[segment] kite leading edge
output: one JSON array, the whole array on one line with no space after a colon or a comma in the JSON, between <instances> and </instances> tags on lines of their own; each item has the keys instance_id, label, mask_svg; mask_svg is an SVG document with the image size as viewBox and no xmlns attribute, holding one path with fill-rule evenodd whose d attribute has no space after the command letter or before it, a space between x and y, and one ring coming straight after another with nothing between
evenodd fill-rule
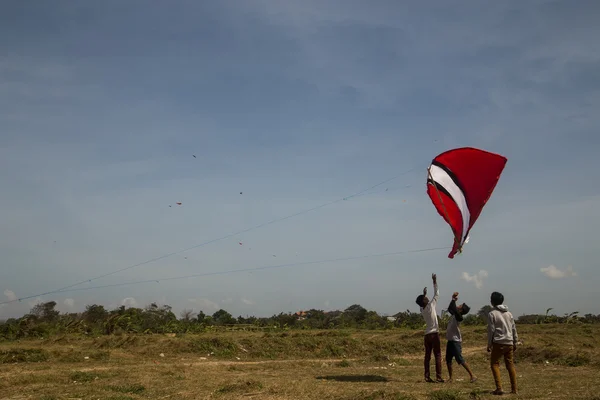
<instances>
[{"instance_id":1,"label":"kite leading edge","mask_svg":"<svg viewBox=\"0 0 600 400\"><path fill-rule=\"evenodd\" d=\"M435 157L428 169L427 188L427 193L438 212L450 226L454 235L454 245L447 258L453 258L457 252L462 252L462 247L469 241L469 233L496 186L508 159L501 155L470 147L449 150Z\"/></svg>"}]
</instances>

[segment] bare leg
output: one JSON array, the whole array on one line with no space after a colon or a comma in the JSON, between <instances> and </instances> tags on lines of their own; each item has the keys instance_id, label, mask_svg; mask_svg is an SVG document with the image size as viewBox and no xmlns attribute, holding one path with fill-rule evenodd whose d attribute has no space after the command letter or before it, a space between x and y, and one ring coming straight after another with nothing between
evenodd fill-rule
<instances>
[{"instance_id":1,"label":"bare leg","mask_svg":"<svg viewBox=\"0 0 600 400\"><path fill-rule=\"evenodd\" d=\"M466 370L469 373L470 377L472 383L476 381L478 379L473 375L472 371L469 366L465 361L462 365Z\"/></svg>"},{"instance_id":2,"label":"bare leg","mask_svg":"<svg viewBox=\"0 0 600 400\"><path fill-rule=\"evenodd\" d=\"M450 361L451 362L447 362L447 367L449 375L449 379L448 382L451 383L453 379L453 375L452 362Z\"/></svg>"}]
</instances>

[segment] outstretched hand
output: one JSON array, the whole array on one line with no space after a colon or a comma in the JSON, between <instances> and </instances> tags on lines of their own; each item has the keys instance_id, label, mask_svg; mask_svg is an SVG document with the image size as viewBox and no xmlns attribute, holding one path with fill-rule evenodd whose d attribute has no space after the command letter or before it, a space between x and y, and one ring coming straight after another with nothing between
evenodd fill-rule
<instances>
[{"instance_id":1,"label":"outstretched hand","mask_svg":"<svg viewBox=\"0 0 600 400\"><path fill-rule=\"evenodd\" d=\"M458 301L459 292L454 292L452 296L452 300L456 301L457 299Z\"/></svg>"},{"instance_id":2,"label":"outstretched hand","mask_svg":"<svg viewBox=\"0 0 600 400\"><path fill-rule=\"evenodd\" d=\"M427 288L426 286L423 290L423 295L426 295L427 293Z\"/></svg>"},{"instance_id":3,"label":"outstretched hand","mask_svg":"<svg viewBox=\"0 0 600 400\"><path fill-rule=\"evenodd\" d=\"M437 280L437 276L434 272L434 274L432 274L432 279L434 284L436 284Z\"/></svg>"}]
</instances>

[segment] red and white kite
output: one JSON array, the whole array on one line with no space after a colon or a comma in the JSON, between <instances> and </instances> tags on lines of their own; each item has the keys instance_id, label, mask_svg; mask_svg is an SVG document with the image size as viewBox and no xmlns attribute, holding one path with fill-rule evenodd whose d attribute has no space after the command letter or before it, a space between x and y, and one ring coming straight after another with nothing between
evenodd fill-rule
<instances>
[{"instance_id":1,"label":"red and white kite","mask_svg":"<svg viewBox=\"0 0 600 400\"><path fill-rule=\"evenodd\" d=\"M503 156L474 148L466 147L449 150L434 158L428 170L427 193L438 212L450 226L454 235L454 245L448 257L452 259L457 252L462 252L463 245L468 242L470 231L495 188L508 159Z\"/></svg>"}]
</instances>

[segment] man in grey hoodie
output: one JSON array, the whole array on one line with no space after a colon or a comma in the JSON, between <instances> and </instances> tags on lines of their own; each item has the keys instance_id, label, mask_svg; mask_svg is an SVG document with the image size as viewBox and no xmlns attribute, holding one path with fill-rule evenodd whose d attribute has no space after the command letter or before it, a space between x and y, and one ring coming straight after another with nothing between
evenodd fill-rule
<instances>
[{"instance_id":1,"label":"man in grey hoodie","mask_svg":"<svg viewBox=\"0 0 600 400\"><path fill-rule=\"evenodd\" d=\"M513 316L504 304L504 296L498 292L491 293L491 304L493 307L492 311L488 314L488 344L487 351L491 352L490 363L496 387L496 389L492 394L499 395L503 395L499 365L501 358L504 358L505 365L509 373L512 394L517 394L517 389L516 372L513 359L517 344L518 338L515 322Z\"/></svg>"}]
</instances>

